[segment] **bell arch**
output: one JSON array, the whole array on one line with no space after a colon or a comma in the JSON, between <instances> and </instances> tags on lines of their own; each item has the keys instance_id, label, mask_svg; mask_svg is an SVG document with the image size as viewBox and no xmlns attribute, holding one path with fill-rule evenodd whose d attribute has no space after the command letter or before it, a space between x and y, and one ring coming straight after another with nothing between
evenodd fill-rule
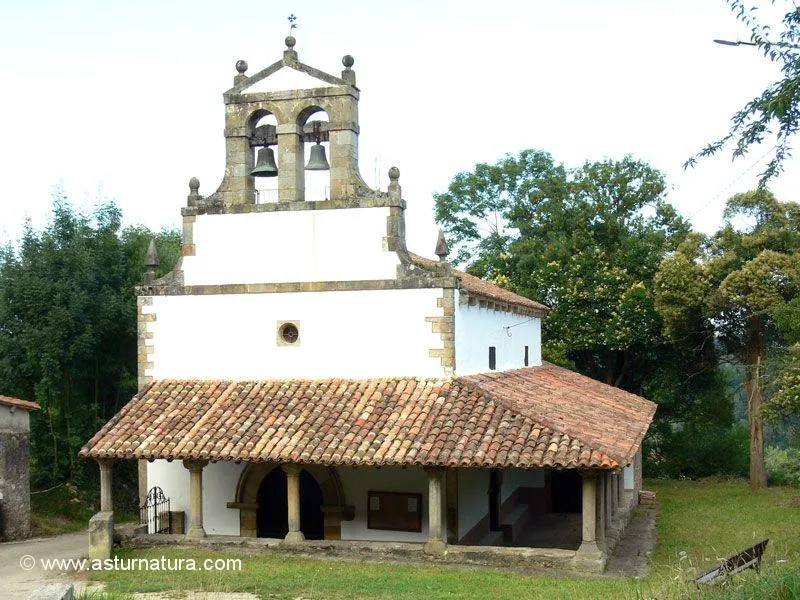
<instances>
[{"instance_id":1,"label":"bell arch","mask_svg":"<svg viewBox=\"0 0 800 600\"><path fill-rule=\"evenodd\" d=\"M331 199L331 170L328 156L334 151L330 140L330 127L331 115L323 106L323 102L308 105L297 113L297 128L302 132L303 186L306 200L314 201L327 200Z\"/></svg>"},{"instance_id":2,"label":"bell arch","mask_svg":"<svg viewBox=\"0 0 800 600\"><path fill-rule=\"evenodd\" d=\"M277 202L279 192L277 182L279 164L276 160L275 151L278 145L277 130L279 121L277 115L266 108L258 108L250 113L246 121L246 132L250 147L245 170L248 177L247 189L251 190L253 203L260 204L271 202Z\"/></svg>"},{"instance_id":3,"label":"bell arch","mask_svg":"<svg viewBox=\"0 0 800 600\"><path fill-rule=\"evenodd\" d=\"M300 465L316 480L323 494L324 539L341 539L341 521L353 519L353 508L345 505L345 496L341 481L335 468L316 465ZM276 468L281 468L280 463L250 463L243 470L236 485L235 501L227 504L229 508L238 508L240 512L240 535L244 537L257 537L258 492L263 479Z\"/></svg>"}]
</instances>

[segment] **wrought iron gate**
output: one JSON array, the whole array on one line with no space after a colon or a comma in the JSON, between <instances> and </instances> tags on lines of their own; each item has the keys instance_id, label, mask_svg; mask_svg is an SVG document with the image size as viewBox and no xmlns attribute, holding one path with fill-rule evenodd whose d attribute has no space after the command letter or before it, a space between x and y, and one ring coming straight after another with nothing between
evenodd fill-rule
<instances>
[{"instance_id":1,"label":"wrought iron gate","mask_svg":"<svg viewBox=\"0 0 800 600\"><path fill-rule=\"evenodd\" d=\"M150 489L147 495L146 500L144 505L140 507L140 525L147 525L147 533L169 533L172 529L172 515L170 509L170 499L165 496L162 489L157 486Z\"/></svg>"}]
</instances>

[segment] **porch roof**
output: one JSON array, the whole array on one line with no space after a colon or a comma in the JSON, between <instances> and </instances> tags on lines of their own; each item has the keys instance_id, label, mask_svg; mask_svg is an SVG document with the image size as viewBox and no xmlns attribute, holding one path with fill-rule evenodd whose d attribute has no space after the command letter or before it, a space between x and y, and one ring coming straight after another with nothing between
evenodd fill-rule
<instances>
[{"instance_id":1,"label":"porch roof","mask_svg":"<svg viewBox=\"0 0 800 600\"><path fill-rule=\"evenodd\" d=\"M395 378L360 380L212 381L188 380L158 380L146 386L83 447L80 454L94 458L145 459L197 459L358 466L402 465L519 468L551 467L615 469L630 463L655 412L654 403L547 363L542 366L455 379Z\"/></svg>"}]
</instances>

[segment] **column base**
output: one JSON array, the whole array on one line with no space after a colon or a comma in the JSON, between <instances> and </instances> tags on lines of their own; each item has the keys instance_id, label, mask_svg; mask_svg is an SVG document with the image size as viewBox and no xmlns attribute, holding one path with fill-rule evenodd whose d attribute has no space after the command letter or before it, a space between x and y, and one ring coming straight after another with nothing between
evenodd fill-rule
<instances>
[{"instance_id":1,"label":"column base","mask_svg":"<svg viewBox=\"0 0 800 600\"><path fill-rule=\"evenodd\" d=\"M445 542L441 540L430 540L426 542L423 549L426 554L433 555L441 555L446 552L447 546Z\"/></svg>"},{"instance_id":2,"label":"column base","mask_svg":"<svg viewBox=\"0 0 800 600\"><path fill-rule=\"evenodd\" d=\"M189 530L186 535L187 538L192 539L204 539L207 535L203 527L201 526L191 526Z\"/></svg>"},{"instance_id":3,"label":"column base","mask_svg":"<svg viewBox=\"0 0 800 600\"><path fill-rule=\"evenodd\" d=\"M89 536L89 550L88 555L90 559L97 559L102 560L111 558L113 545L114 516L112 512L99 512L90 518L88 530Z\"/></svg>"},{"instance_id":4,"label":"column base","mask_svg":"<svg viewBox=\"0 0 800 600\"><path fill-rule=\"evenodd\" d=\"M284 539L284 543L288 545L297 545L301 544L305 541L305 537L302 531L291 531L286 534Z\"/></svg>"},{"instance_id":5,"label":"column base","mask_svg":"<svg viewBox=\"0 0 800 600\"><path fill-rule=\"evenodd\" d=\"M600 549L598 545L595 541L584 541L576 552L571 564L575 570L601 573L605 570L606 556Z\"/></svg>"}]
</instances>

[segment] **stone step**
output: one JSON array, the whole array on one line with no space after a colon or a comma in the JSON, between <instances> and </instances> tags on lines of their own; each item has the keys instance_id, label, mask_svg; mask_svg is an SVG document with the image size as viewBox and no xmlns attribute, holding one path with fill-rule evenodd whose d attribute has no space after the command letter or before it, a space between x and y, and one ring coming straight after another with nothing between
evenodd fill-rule
<instances>
[{"instance_id":1,"label":"stone step","mask_svg":"<svg viewBox=\"0 0 800 600\"><path fill-rule=\"evenodd\" d=\"M531 516L531 512L530 507L526 504L520 504L506 517L501 525L501 529L503 533L503 542L506 544L513 544L530 520Z\"/></svg>"},{"instance_id":2,"label":"stone step","mask_svg":"<svg viewBox=\"0 0 800 600\"><path fill-rule=\"evenodd\" d=\"M503 531L489 531L486 536L481 539L479 543L480 546L502 546L503 542Z\"/></svg>"}]
</instances>

